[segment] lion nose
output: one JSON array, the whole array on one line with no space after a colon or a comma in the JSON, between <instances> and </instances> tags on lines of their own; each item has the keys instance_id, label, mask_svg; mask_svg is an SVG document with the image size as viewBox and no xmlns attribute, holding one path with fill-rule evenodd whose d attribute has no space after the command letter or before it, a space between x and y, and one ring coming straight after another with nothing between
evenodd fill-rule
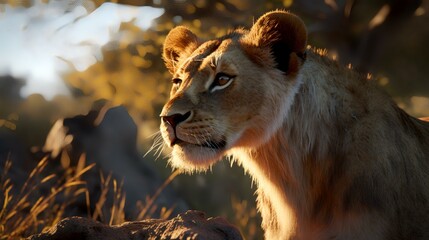
<instances>
[{"instance_id":1,"label":"lion nose","mask_svg":"<svg viewBox=\"0 0 429 240\"><path fill-rule=\"evenodd\" d=\"M190 117L191 113L190 111L189 111L184 114L179 114L181 113L175 114L174 114L167 116L161 116L162 120L168 124L175 130L177 125L186 120Z\"/></svg>"}]
</instances>

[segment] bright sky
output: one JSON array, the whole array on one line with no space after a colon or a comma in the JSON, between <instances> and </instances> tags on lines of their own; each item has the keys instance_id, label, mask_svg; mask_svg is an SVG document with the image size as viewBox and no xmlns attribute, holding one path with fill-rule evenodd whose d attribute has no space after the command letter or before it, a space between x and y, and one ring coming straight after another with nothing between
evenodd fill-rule
<instances>
[{"instance_id":1,"label":"bright sky","mask_svg":"<svg viewBox=\"0 0 429 240\"><path fill-rule=\"evenodd\" d=\"M74 69L83 71L100 59L102 60L101 47L109 42L114 41L119 35L120 23L132 21L143 30L149 28L153 19L157 18L163 14L164 10L160 8L127 6L111 3L105 3L95 10L90 12L84 7L80 5L70 6L70 1L51 1L47 4L37 1L31 8L12 8L7 5L0 4L4 11L0 13L0 76L9 75L26 80L26 84L21 93L24 97L34 93L40 93L49 99L58 94L67 94L68 91L61 78L61 74Z\"/></svg>"}]
</instances>

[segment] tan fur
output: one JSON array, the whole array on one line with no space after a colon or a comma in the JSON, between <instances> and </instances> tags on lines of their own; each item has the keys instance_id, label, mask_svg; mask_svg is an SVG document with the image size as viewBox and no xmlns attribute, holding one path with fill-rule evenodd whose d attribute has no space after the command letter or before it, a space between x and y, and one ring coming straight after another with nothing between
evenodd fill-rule
<instances>
[{"instance_id":1,"label":"tan fur","mask_svg":"<svg viewBox=\"0 0 429 240\"><path fill-rule=\"evenodd\" d=\"M167 37L164 48L164 59L177 84L173 86L170 99L163 108L161 132L166 142L172 146L173 152L170 161L173 167L194 171L205 170L224 156L231 155L257 182L258 206L262 216L266 239L429 239L429 124L409 116L400 109L374 82L310 49L306 51L306 32L304 24L297 16L281 11L266 13L248 30L237 30L221 38L205 42L201 41L187 29L182 27L173 29ZM221 72L233 77L226 87L214 87L213 82L216 75ZM183 117L174 129L169 119L175 114Z\"/></svg>"}]
</instances>

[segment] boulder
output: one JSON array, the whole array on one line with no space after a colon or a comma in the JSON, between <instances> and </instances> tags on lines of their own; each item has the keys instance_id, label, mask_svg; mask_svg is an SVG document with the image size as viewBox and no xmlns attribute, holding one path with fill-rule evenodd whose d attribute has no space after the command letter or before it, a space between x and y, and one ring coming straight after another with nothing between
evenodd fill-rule
<instances>
[{"instance_id":1,"label":"boulder","mask_svg":"<svg viewBox=\"0 0 429 240\"><path fill-rule=\"evenodd\" d=\"M224 239L239 240L243 239L238 229L222 218L206 218L204 213L197 211L187 211L170 220L163 220L155 219L131 222L127 222L119 225L109 226L87 218L77 217L71 217L62 220L45 232L28 237L29 240L72 240L76 239L85 240L95 240L99 239L108 240L124 240L163 239L190 239L211 240Z\"/></svg>"},{"instance_id":2,"label":"boulder","mask_svg":"<svg viewBox=\"0 0 429 240\"><path fill-rule=\"evenodd\" d=\"M111 174L113 178L123 183L123 189L126 195L126 204L124 210L128 219L136 219L136 205L138 201L143 201L149 196L153 196L163 183L164 179L153 166L153 159L144 159L137 149L137 127L125 107L120 106L111 108L105 107L98 110L93 110L86 114L58 120L53 126L47 137L44 147L43 152L50 153L51 157L60 161L62 154L67 154L67 159L71 159L69 165L76 165L82 154L86 155L86 164L96 163L95 168L82 177L87 184L91 199L97 199L100 194L100 171L106 175ZM154 201L153 206L170 208L174 206L173 214L177 214L189 209L186 203L177 195L171 187L167 186ZM85 210L85 199L81 198L83 209ZM110 217L107 211L106 220ZM72 215L82 215L77 212Z\"/></svg>"}]
</instances>

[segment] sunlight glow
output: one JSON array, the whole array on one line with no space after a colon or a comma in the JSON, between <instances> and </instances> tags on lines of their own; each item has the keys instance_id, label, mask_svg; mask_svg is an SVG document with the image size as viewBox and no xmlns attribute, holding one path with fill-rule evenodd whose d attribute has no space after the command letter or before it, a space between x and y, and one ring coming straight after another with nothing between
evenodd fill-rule
<instances>
[{"instance_id":1,"label":"sunlight glow","mask_svg":"<svg viewBox=\"0 0 429 240\"><path fill-rule=\"evenodd\" d=\"M27 83L22 90L22 95L27 96L33 93L41 93L47 98L51 98L57 94L67 94L68 91L62 80L61 75L66 72L73 70L83 71L103 58L101 48L107 43L119 40L120 24L124 22L132 22L141 29L146 30L151 26L152 20L162 15L165 11L161 8L128 6L112 3L105 3L92 12L79 5L71 9L66 1L49 1L48 3L37 2L30 8L14 8L4 4L0 4L3 10L0 14L0 53L0 76L10 75L16 78L26 79Z\"/></svg>"}]
</instances>

